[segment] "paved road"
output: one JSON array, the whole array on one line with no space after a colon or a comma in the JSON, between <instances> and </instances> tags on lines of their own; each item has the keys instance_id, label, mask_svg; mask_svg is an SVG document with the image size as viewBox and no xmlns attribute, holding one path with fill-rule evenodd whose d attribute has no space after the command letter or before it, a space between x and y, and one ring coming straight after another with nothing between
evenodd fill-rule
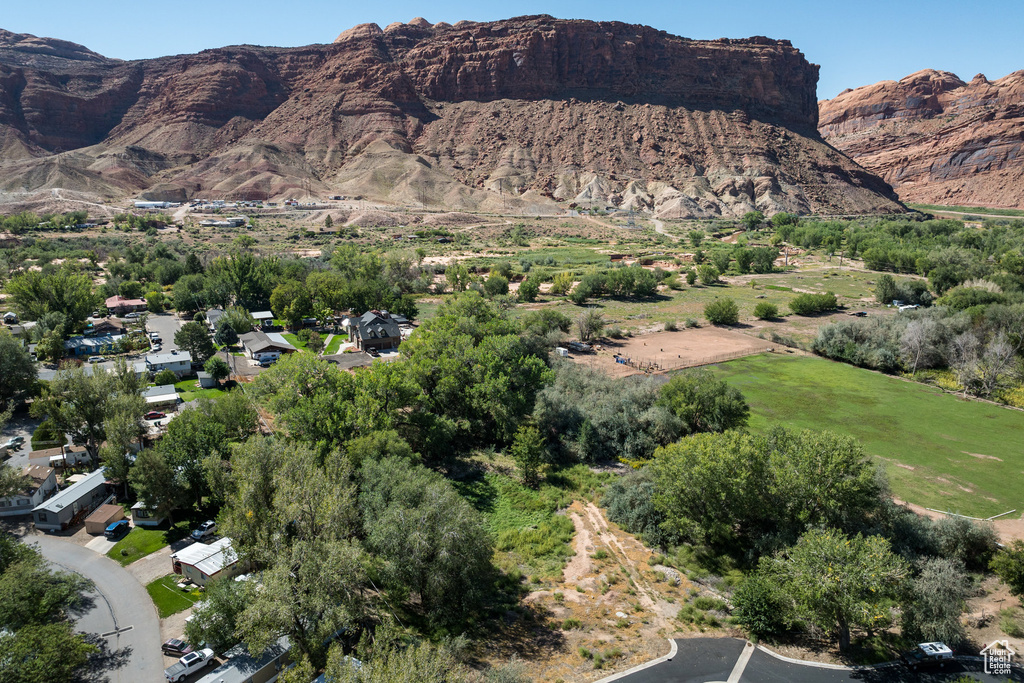
<instances>
[{"instance_id":1,"label":"paved road","mask_svg":"<svg viewBox=\"0 0 1024 683\"><path fill-rule=\"evenodd\" d=\"M620 679L625 683L706 683L731 681L735 683L843 683L859 681L874 683L950 682L965 674L984 683L1003 683L1007 681L1024 681L1024 675L1018 667L1010 677L984 675L980 663L958 662L941 671L925 672L912 672L900 666L851 670L832 670L782 661L760 650L754 651L745 667L738 671L736 665L744 648L744 642L736 639L720 638L677 639L678 653L671 660Z\"/></svg>"},{"instance_id":2,"label":"paved road","mask_svg":"<svg viewBox=\"0 0 1024 683\"><path fill-rule=\"evenodd\" d=\"M162 348L161 353L167 353L179 349L174 342L174 335L180 328L183 322L174 315L167 312L162 314L150 314L147 319L146 332L154 332L158 333L162 340L161 344Z\"/></svg>"},{"instance_id":3,"label":"paved road","mask_svg":"<svg viewBox=\"0 0 1024 683\"><path fill-rule=\"evenodd\" d=\"M163 680L163 660L160 648L161 643L159 621L154 605L142 585L128 572L117 563L85 547L52 537L40 536L28 540L36 543L45 558L62 569L75 572L94 582L97 594L94 606L78 620L78 627L83 631L104 636L110 650L121 655L125 660L119 668L103 672L110 683L126 683L157 682Z\"/></svg>"}]
</instances>

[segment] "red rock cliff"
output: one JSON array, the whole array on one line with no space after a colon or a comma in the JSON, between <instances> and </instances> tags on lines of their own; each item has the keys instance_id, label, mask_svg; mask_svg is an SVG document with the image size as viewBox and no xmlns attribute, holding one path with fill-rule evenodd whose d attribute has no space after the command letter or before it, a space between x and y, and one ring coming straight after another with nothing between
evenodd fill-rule
<instances>
[{"instance_id":1,"label":"red rock cliff","mask_svg":"<svg viewBox=\"0 0 1024 683\"><path fill-rule=\"evenodd\" d=\"M76 183L109 195L128 192L277 196L301 188L358 194L401 203L411 199L466 209L508 199L535 204L561 199L628 205L675 215L731 215L752 209L834 213L901 210L887 186L819 141L815 92L818 68L787 42L767 39L692 41L646 27L613 22L564 21L542 16L487 23L432 24L422 19L386 27L365 24L342 33L333 44L288 49L241 46L137 62L110 61L71 43L0 33L0 189L14 190Z\"/></svg>"},{"instance_id":2,"label":"red rock cliff","mask_svg":"<svg viewBox=\"0 0 1024 683\"><path fill-rule=\"evenodd\" d=\"M845 91L832 100L821 101L819 130L826 140L890 183L904 201L943 204L1024 208L1024 70L991 82L979 73L968 84L949 72L925 70L901 79Z\"/></svg>"}]
</instances>

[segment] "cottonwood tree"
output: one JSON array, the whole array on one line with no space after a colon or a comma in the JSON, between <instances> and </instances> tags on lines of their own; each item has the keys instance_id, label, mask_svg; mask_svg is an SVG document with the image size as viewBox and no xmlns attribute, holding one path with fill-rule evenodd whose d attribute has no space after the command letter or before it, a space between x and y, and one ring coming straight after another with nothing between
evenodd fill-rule
<instances>
[{"instance_id":1,"label":"cottonwood tree","mask_svg":"<svg viewBox=\"0 0 1024 683\"><path fill-rule=\"evenodd\" d=\"M211 357L204 365L204 371L210 375L213 380L219 383L230 375L230 367L225 360L218 357Z\"/></svg>"},{"instance_id":2,"label":"cottonwood tree","mask_svg":"<svg viewBox=\"0 0 1024 683\"><path fill-rule=\"evenodd\" d=\"M136 443L140 443L146 431L142 420L146 407L144 399L139 394L131 393L117 395L110 399L103 425L106 441L100 449L100 457L109 477L115 484L123 486L126 497L128 492L129 474L134 458L131 450Z\"/></svg>"},{"instance_id":3,"label":"cottonwood tree","mask_svg":"<svg viewBox=\"0 0 1024 683\"><path fill-rule=\"evenodd\" d=\"M912 375L916 375L917 369L934 367L941 359L942 328L938 322L931 318L914 319L909 323L900 338L900 347L904 362L912 367Z\"/></svg>"},{"instance_id":4,"label":"cottonwood tree","mask_svg":"<svg viewBox=\"0 0 1024 683\"><path fill-rule=\"evenodd\" d=\"M110 404L113 398L119 395L138 395L140 391L140 380L130 367L120 358L113 371L109 371L101 366L93 366L89 375L85 370L70 363L64 364L57 372L44 393L32 406L32 414L38 417L48 416L61 432L72 438L73 442L84 444L92 459L98 458L100 444L106 439L105 422L110 412Z\"/></svg>"},{"instance_id":5,"label":"cottonwood tree","mask_svg":"<svg viewBox=\"0 0 1024 683\"><path fill-rule=\"evenodd\" d=\"M177 346L189 353L193 362L202 363L215 354L216 350L204 324L194 321L186 323L175 333L174 341Z\"/></svg>"},{"instance_id":6,"label":"cottonwood tree","mask_svg":"<svg viewBox=\"0 0 1024 683\"><path fill-rule=\"evenodd\" d=\"M129 481L139 500L143 502L160 517L166 517L173 522L173 513L183 505L188 493L176 471L162 451L147 449L139 454L129 474Z\"/></svg>"},{"instance_id":7,"label":"cottonwood tree","mask_svg":"<svg viewBox=\"0 0 1024 683\"><path fill-rule=\"evenodd\" d=\"M440 625L455 623L478 604L490 570L491 542L480 515L439 475L421 466L410 466L406 459L391 459L364 462L361 475L362 481L359 499L367 548L385 561L384 574L390 587L400 593L410 590L419 596L423 612L431 622Z\"/></svg>"},{"instance_id":8,"label":"cottonwood tree","mask_svg":"<svg viewBox=\"0 0 1024 683\"><path fill-rule=\"evenodd\" d=\"M600 335L604 328L604 321L601 313L591 308L588 308L580 313L577 317L575 325L580 341L585 343Z\"/></svg>"},{"instance_id":9,"label":"cottonwood tree","mask_svg":"<svg viewBox=\"0 0 1024 683\"><path fill-rule=\"evenodd\" d=\"M1024 541L1018 540L1013 541L1009 546L1003 549L992 558L990 567L1008 586L1011 593L1019 598L1024 598Z\"/></svg>"},{"instance_id":10,"label":"cottonwood tree","mask_svg":"<svg viewBox=\"0 0 1024 683\"><path fill-rule=\"evenodd\" d=\"M36 320L47 312L61 312L71 327L85 321L100 302L98 295L94 293L90 275L75 264L66 263L58 269L46 274L36 271L28 271L15 276L6 284L6 291L14 308L23 320Z\"/></svg>"},{"instance_id":11,"label":"cottonwood tree","mask_svg":"<svg viewBox=\"0 0 1024 683\"><path fill-rule=\"evenodd\" d=\"M902 595L910 572L909 565L901 558L892 553L887 540L878 536L863 537L859 534L851 538L833 529L813 529L804 534L795 545L762 565L759 571L766 571L780 583L782 593L790 599L797 614L809 623L836 637L840 650L848 650L851 643L851 633L854 628L871 628L880 620L890 617L891 604Z\"/></svg>"},{"instance_id":12,"label":"cottonwood tree","mask_svg":"<svg viewBox=\"0 0 1024 683\"><path fill-rule=\"evenodd\" d=\"M14 338L6 328L0 328L0 380L0 412L7 409L30 394L35 387L37 375L36 368L27 351L18 339Z\"/></svg>"},{"instance_id":13,"label":"cottonwood tree","mask_svg":"<svg viewBox=\"0 0 1024 683\"><path fill-rule=\"evenodd\" d=\"M961 563L957 560L945 558L931 558L922 562L919 573L912 581L902 610L903 618L903 633L918 640L927 642L938 641L955 647L966 641L966 633L960 618L965 608L968 595L969 580Z\"/></svg>"},{"instance_id":14,"label":"cottonwood tree","mask_svg":"<svg viewBox=\"0 0 1024 683\"><path fill-rule=\"evenodd\" d=\"M722 380L717 380L708 370L696 370L677 374L661 389L662 401L681 420L685 433L720 432L746 426L749 413L749 407L740 391Z\"/></svg>"}]
</instances>

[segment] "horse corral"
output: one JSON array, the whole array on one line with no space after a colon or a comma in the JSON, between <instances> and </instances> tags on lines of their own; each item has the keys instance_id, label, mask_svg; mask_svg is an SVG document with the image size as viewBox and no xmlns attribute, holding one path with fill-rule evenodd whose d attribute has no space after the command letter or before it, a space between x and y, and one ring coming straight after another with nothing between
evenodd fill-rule
<instances>
[{"instance_id":1,"label":"horse corral","mask_svg":"<svg viewBox=\"0 0 1024 683\"><path fill-rule=\"evenodd\" d=\"M704 327L683 330L658 332L620 340L605 340L595 345L592 353L573 353L571 357L575 362L599 369L608 374L617 377L664 372L682 368L700 366L773 350L776 345L771 342L719 327Z\"/></svg>"}]
</instances>

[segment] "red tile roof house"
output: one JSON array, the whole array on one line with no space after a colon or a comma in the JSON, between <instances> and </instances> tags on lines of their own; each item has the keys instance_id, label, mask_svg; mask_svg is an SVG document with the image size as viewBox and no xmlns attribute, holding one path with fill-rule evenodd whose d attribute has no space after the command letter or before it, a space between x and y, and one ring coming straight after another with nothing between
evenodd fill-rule
<instances>
[{"instance_id":1,"label":"red tile roof house","mask_svg":"<svg viewBox=\"0 0 1024 683\"><path fill-rule=\"evenodd\" d=\"M105 303L107 310L111 314L146 310L147 305L145 301L140 299L126 299L118 294L107 299Z\"/></svg>"}]
</instances>

